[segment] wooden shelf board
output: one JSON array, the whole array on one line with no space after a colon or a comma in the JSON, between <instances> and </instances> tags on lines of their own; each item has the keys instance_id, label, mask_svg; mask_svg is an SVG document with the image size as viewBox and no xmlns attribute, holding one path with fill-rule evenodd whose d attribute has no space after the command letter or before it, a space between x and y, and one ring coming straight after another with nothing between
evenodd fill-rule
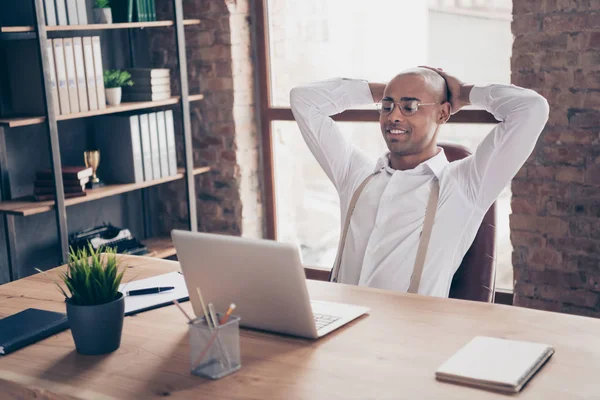
<instances>
[{"instance_id":1,"label":"wooden shelf board","mask_svg":"<svg viewBox=\"0 0 600 400\"><path fill-rule=\"evenodd\" d=\"M95 189L86 189L87 195L85 196L65 199L65 205L69 206L129 192L144 188L161 184L181 179L184 177L184 170L180 168L178 174L172 176L150 181L132 184L117 184L109 185ZM31 195L27 197L3 202L0 202L0 213L4 213L23 216L29 216L50 211L54 208L55 200L43 201L34 201ZM194 169L193 174L196 175L210 171L210 167L199 167Z\"/></svg>"},{"instance_id":2,"label":"wooden shelf board","mask_svg":"<svg viewBox=\"0 0 600 400\"><path fill-rule=\"evenodd\" d=\"M106 108L97 110L75 113L66 114L57 116L58 121L82 118L89 117L136 110L155 107L177 104L179 101L179 97L175 96L165 100L138 102L123 102L116 106L107 105Z\"/></svg>"},{"instance_id":3,"label":"wooden shelf board","mask_svg":"<svg viewBox=\"0 0 600 400\"><path fill-rule=\"evenodd\" d=\"M34 31L34 27L32 26L4 26L0 27L0 32L5 33L30 32Z\"/></svg>"},{"instance_id":4,"label":"wooden shelf board","mask_svg":"<svg viewBox=\"0 0 600 400\"><path fill-rule=\"evenodd\" d=\"M31 125L40 124L46 122L46 117L42 116L34 116L30 117L22 117L4 118L0 118L0 126L5 126L11 128Z\"/></svg>"},{"instance_id":5,"label":"wooden shelf board","mask_svg":"<svg viewBox=\"0 0 600 400\"><path fill-rule=\"evenodd\" d=\"M174 25L174 21L166 20L168 21L131 22L125 23L101 24L74 25L47 26L46 30L50 32L57 31L68 31L91 30L101 30L120 29L141 28L168 27ZM31 32L35 31L34 26L4 26L0 28L0 32L4 33ZM193 25L197 25L201 23L201 19L188 19L183 21L185 26Z\"/></svg>"},{"instance_id":6,"label":"wooden shelf board","mask_svg":"<svg viewBox=\"0 0 600 400\"><path fill-rule=\"evenodd\" d=\"M107 105L106 108L92 111L67 114L57 116L58 121L90 117L137 110L177 104L180 100L179 96L174 96L168 99L158 101L136 102L124 102L117 106L113 106ZM42 116L33 116L31 117L0 118L0 126L6 126L11 128L39 124L46 121L46 117ZM190 102L204 100L204 94L196 94L187 96Z\"/></svg>"},{"instance_id":7,"label":"wooden shelf board","mask_svg":"<svg viewBox=\"0 0 600 400\"><path fill-rule=\"evenodd\" d=\"M155 238L150 238L140 241L148 247L149 253L144 256L148 256L158 258L166 258L175 255L176 251L174 246L170 237L153 237Z\"/></svg>"},{"instance_id":8,"label":"wooden shelf board","mask_svg":"<svg viewBox=\"0 0 600 400\"><path fill-rule=\"evenodd\" d=\"M188 101L190 102L199 101L205 98L203 94L196 94L194 95L189 95L188 97Z\"/></svg>"}]
</instances>

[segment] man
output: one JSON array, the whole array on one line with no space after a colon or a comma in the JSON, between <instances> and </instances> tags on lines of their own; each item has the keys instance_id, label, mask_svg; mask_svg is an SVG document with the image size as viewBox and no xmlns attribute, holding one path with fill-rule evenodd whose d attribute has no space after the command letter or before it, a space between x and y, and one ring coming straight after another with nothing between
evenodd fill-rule
<instances>
[{"instance_id":1,"label":"man","mask_svg":"<svg viewBox=\"0 0 600 400\"><path fill-rule=\"evenodd\" d=\"M435 182L439 183L439 194L434 223L418 288L418 294L448 297L453 276L474 239L485 213L528 158L548 118L549 108L546 100L532 90L503 84L469 85L440 69L420 67L402 72L385 85L354 79L333 79L292 88L290 95L291 108L307 145L334 185L340 197L342 224L354 193L366 178L373 175L360 195L351 217L337 278L338 282L406 292L410 285L430 193ZM439 128L454 113L471 104L487 110L500 121L484 139L472 156L449 164L442 148L437 146ZM381 131L389 151L377 160L371 160L347 142L330 116L351 108L378 102Z\"/></svg>"}]
</instances>

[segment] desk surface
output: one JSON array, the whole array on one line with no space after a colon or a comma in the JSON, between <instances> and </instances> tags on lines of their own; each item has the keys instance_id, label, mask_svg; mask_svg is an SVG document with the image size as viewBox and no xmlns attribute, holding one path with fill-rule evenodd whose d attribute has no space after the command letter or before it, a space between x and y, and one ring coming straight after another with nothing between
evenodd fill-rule
<instances>
[{"instance_id":1,"label":"desk surface","mask_svg":"<svg viewBox=\"0 0 600 400\"><path fill-rule=\"evenodd\" d=\"M77 353L69 330L0 358L0 393L10 393L9 398L86 399L142 399L168 396L175 399L266 399L347 399L354 398L401 399L507 399L506 395L435 381L434 374L436 368L476 334L548 343L555 346L556 353L517 397L522 399L567 398L572 399L595 398L600 394L600 380L597 375L600 362L600 321L595 319L507 306L417 296L308 280L308 287L312 298L368 305L371 313L317 341L312 341L247 330L241 332L242 370L218 381L205 380L190 373L187 327L183 315L173 305L125 318L121 347L116 352L102 356L82 356ZM40 274L0 286L0 318L31 307L65 312L64 302L50 278ZM123 259L129 266L125 279L147 277L180 269L177 262L125 255ZM191 314L191 303L185 302L182 306Z\"/></svg>"}]
</instances>

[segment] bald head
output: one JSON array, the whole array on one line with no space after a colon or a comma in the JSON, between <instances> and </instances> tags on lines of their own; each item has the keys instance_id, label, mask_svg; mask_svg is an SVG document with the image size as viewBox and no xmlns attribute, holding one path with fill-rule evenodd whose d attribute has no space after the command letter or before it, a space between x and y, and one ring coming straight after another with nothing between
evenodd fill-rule
<instances>
[{"instance_id":1,"label":"bald head","mask_svg":"<svg viewBox=\"0 0 600 400\"><path fill-rule=\"evenodd\" d=\"M446 83L443 77L436 72L426 68L417 67L405 70L398 74L393 80L397 80L406 77L413 77L418 80L419 80L425 90L431 94L435 100L441 103L448 101L448 93Z\"/></svg>"}]
</instances>

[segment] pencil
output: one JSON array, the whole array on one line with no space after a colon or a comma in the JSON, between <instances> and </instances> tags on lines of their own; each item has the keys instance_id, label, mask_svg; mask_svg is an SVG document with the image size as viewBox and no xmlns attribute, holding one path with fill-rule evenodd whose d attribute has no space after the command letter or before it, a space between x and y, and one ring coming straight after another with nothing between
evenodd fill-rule
<instances>
[{"instance_id":1,"label":"pencil","mask_svg":"<svg viewBox=\"0 0 600 400\"><path fill-rule=\"evenodd\" d=\"M174 298L173 302L180 310L183 313L190 323L192 322L192 320L182 307L180 306L179 302L175 299Z\"/></svg>"},{"instance_id":2,"label":"pencil","mask_svg":"<svg viewBox=\"0 0 600 400\"><path fill-rule=\"evenodd\" d=\"M209 328L213 329L214 327L212 324L209 313L208 312L206 307L199 287L196 287L196 290L200 300L204 315L206 320L209 327Z\"/></svg>"}]
</instances>

